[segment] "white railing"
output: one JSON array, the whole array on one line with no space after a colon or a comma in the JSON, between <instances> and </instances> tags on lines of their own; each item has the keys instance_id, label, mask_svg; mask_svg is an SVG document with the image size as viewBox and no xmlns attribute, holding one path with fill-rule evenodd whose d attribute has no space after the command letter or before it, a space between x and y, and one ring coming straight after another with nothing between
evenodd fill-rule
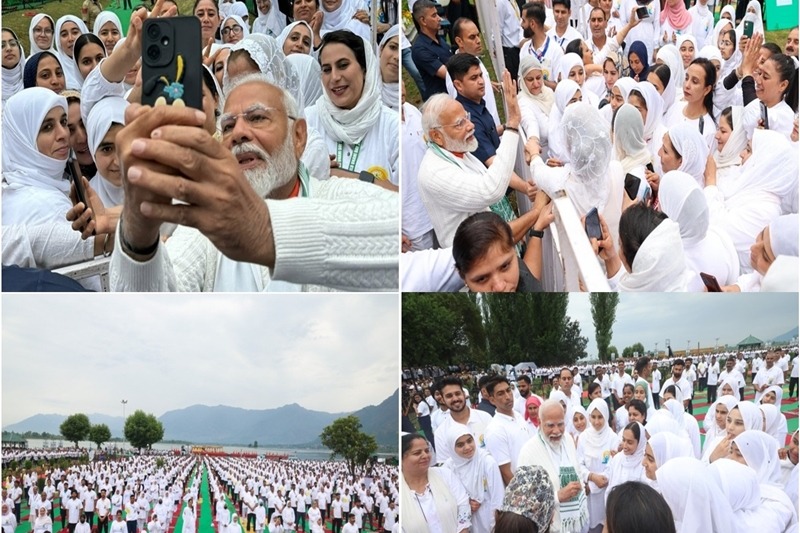
<instances>
[{"instance_id":1,"label":"white railing","mask_svg":"<svg viewBox=\"0 0 800 533\"><path fill-rule=\"evenodd\" d=\"M109 292L109 283L108 274L111 257L100 257L89 261L54 269L52 271L78 281L97 276L99 277L102 292Z\"/></svg>"}]
</instances>

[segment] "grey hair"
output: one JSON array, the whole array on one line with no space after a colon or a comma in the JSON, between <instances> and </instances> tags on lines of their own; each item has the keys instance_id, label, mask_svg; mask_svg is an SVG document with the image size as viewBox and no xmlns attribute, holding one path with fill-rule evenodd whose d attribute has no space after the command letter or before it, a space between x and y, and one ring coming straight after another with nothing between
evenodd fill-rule
<instances>
[{"instance_id":1,"label":"grey hair","mask_svg":"<svg viewBox=\"0 0 800 533\"><path fill-rule=\"evenodd\" d=\"M440 127L439 117L446 107L454 99L447 94L443 93L437 93L429 98L424 104L421 109L422 117L422 125L423 131L427 136L429 131Z\"/></svg>"},{"instance_id":2,"label":"grey hair","mask_svg":"<svg viewBox=\"0 0 800 533\"><path fill-rule=\"evenodd\" d=\"M426 10L430 8L436 8L438 5L430 0L418 0L414 5L412 11L412 16L415 21L419 22L419 20L423 15Z\"/></svg>"},{"instance_id":3,"label":"grey hair","mask_svg":"<svg viewBox=\"0 0 800 533\"><path fill-rule=\"evenodd\" d=\"M546 412L553 410L557 406L565 415L565 410L561 401L554 399L548 399L543 402L540 406L539 411L539 417L541 421L544 417Z\"/></svg>"},{"instance_id":4,"label":"grey hair","mask_svg":"<svg viewBox=\"0 0 800 533\"><path fill-rule=\"evenodd\" d=\"M262 83L276 88L280 90L282 94L283 102L287 115L294 118L303 118L297 102L290 92L283 88L275 84L271 81L270 77L261 72L254 72L237 76L230 80L226 89L226 94L229 96L235 89L244 84L256 82Z\"/></svg>"}]
</instances>

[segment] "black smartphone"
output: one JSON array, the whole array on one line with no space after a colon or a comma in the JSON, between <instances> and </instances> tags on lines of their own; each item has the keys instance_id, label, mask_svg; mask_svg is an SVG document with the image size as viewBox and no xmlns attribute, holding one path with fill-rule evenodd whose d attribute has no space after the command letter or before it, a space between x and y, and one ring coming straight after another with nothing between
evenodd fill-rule
<instances>
[{"instance_id":1,"label":"black smartphone","mask_svg":"<svg viewBox=\"0 0 800 533\"><path fill-rule=\"evenodd\" d=\"M626 173L625 182L624 187L627 194L631 200L634 200L638 197L638 193L641 181L642 179L630 173Z\"/></svg>"},{"instance_id":2,"label":"black smartphone","mask_svg":"<svg viewBox=\"0 0 800 533\"><path fill-rule=\"evenodd\" d=\"M72 149L71 149L66 168L70 181L74 184L78 201L83 203L86 208L90 207L87 198L86 190L84 188L82 180L82 173L78 162Z\"/></svg>"},{"instance_id":3,"label":"black smartphone","mask_svg":"<svg viewBox=\"0 0 800 533\"><path fill-rule=\"evenodd\" d=\"M642 6L637 8L636 11L637 18L641 20L641 19L648 18L649 14L648 10L646 6Z\"/></svg>"},{"instance_id":4,"label":"black smartphone","mask_svg":"<svg viewBox=\"0 0 800 533\"><path fill-rule=\"evenodd\" d=\"M723 292L715 276L706 273L700 272L701 279L709 292Z\"/></svg>"},{"instance_id":5,"label":"black smartphone","mask_svg":"<svg viewBox=\"0 0 800 533\"><path fill-rule=\"evenodd\" d=\"M654 167L651 161L645 165L645 166L647 170L654 173Z\"/></svg>"},{"instance_id":6,"label":"black smartphone","mask_svg":"<svg viewBox=\"0 0 800 533\"><path fill-rule=\"evenodd\" d=\"M767 105L762 102L760 103L761 109L761 118L763 125L764 129L769 129L769 125L768 112Z\"/></svg>"},{"instance_id":7,"label":"black smartphone","mask_svg":"<svg viewBox=\"0 0 800 533\"><path fill-rule=\"evenodd\" d=\"M585 230L589 238L595 238L601 241L602 237L602 230L600 224L598 212L597 207L593 207L586 215L585 220Z\"/></svg>"},{"instance_id":8,"label":"black smartphone","mask_svg":"<svg viewBox=\"0 0 800 533\"><path fill-rule=\"evenodd\" d=\"M202 40L199 18L192 16L146 19L142 31L142 104L153 105L160 96L164 97L167 104L171 104L180 97L187 106L202 110Z\"/></svg>"}]
</instances>

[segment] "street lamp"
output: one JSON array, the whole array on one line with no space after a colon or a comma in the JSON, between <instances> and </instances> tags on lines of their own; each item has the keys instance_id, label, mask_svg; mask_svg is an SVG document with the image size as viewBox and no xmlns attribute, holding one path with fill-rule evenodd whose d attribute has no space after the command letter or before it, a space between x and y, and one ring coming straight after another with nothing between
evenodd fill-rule
<instances>
[{"instance_id":1,"label":"street lamp","mask_svg":"<svg viewBox=\"0 0 800 533\"><path fill-rule=\"evenodd\" d=\"M690 340L687 340L687 348L686 355L688 358L690 351Z\"/></svg>"},{"instance_id":2,"label":"street lamp","mask_svg":"<svg viewBox=\"0 0 800 533\"><path fill-rule=\"evenodd\" d=\"M124 429L125 419L125 407L128 402L128 400L123 399L122 401L121 399L123 418L123 427ZM124 430L123 428L123 432L124 434Z\"/></svg>"}]
</instances>

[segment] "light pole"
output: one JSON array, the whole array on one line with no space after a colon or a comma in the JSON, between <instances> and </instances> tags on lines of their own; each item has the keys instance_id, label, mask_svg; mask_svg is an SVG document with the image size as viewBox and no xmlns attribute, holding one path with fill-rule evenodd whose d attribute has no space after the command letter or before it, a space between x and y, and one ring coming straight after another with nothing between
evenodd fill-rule
<instances>
[{"instance_id":1,"label":"light pole","mask_svg":"<svg viewBox=\"0 0 800 533\"><path fill-rule=\"evenodd\" d=\"M654 357L658 357L658 342L655 342L655 346Z\"/></svg>"},{"instance_id":2,"label":"light pole","mask_svg":"<svg viewBox=\"0 0 800 533\"><path fill-rule=\"evenodd\" d=\"M125 415L125 407L128 402L128 400L123 399L122 401L121 399L123 418L123 435L124 435Z\"/></svg>"},{"instance_id":3,"label":"light pole","mask_svg":"<svg viewBox=\"0 0 800 533\"><path fill-rule=\"evenodd\" d=\"M690 340L687 340L687 346L686 357L688 357L690 352Z\"/></svg>"}]
</instances>

